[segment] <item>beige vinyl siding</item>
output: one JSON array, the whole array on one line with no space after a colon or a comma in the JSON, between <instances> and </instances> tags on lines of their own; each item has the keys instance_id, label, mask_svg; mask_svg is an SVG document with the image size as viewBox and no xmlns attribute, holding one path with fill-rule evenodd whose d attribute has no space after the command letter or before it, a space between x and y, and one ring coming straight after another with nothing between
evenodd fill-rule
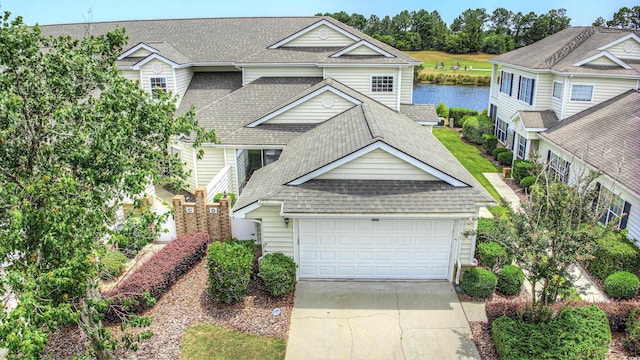
<instances>
[{"instance_id":1,"label":"beige vinyl siding","mask_svg":"<svg viewBox=\"0 0 640 360\"><path fill-rule=\"evenodd\" d=\"M244 75L244 85L245 85L261 77L322 77L322 69L315 66L274 66L270 67L243 67Z\"/></svg>"},{"instance_id":2,"label":"beige vinyl siding","mask_svg":"<svg viewBox=\"0 0 640 360\"><path fill-rule=\"evenodd\" d=\"M361 45L344 54L345 55L366 55L383 56L378 52L364 45Z\"/></svg>"},{"instance_id":3,"label":"beige vinyl siding","mask_svg":"<svg viewBox=\"0 0 640 360\"><path fill-rule=\"evenodd\" d=\"M534 80L536 80L534 84L534 104L536 110L545 110L551 108L551 104L553 84L554 76L550 74L538 74L537 78L533 77Z\"/></svg>"},{"instance_id":4,"label":"beige vinyl siding","mask_svg":"<svg viewBox=\"0 0 640 360\"><path fill-rule=\"evenodd\" d=\"M322 25L282 45L288 47L344 47L352 44L355 42L348 37L325 25ZM325 39L321 38L321 34L325 32L328 36Z\"/></svg>"},{"instance_id":5,"label":"beige vinyl siding","mask_svg":"<svg viewBox=\"0 0 640 360\"><path fill-rule=\"evenodd\" d=\"M376 149L315 178L318 179L329 179L334 180L339 179L362 180L413 180L438 181L438 179L432 175L381 149Z\"/></svg>"},{"instance_id":6,"label":"beige vinyl siding","mask_svg":"<svg viewBox=\"0 0 640 360\"><path fill-rule=\"evenodd\" d=\"M615 63L615 62L604 56L602 56L589 62L588 65L611 66L619 67L621 66Z\"/></svg>"},{"instance_id":7,"label":"beige vinyl siding","mask_svg":"<svg viewBox=\"0 0 640 360\"><path fill-rule=\"evenodd\" d=\"M125 78L134 81L140 81L140 71L136 70L122 70L120 71Z\"/></svg>"},{"instance_id":8,"label":"beige vinyl siding","mask_svg":"<svg viewBox=\"0 0 640 360\"><path fill-rule=\"evenodd\" d=\"M640 44L636 41L632 39L628 39L615 45L605 50L620 59L640 60ZM631 44L632 48L630 52L624 51L625 44Z\"/></svg>"},{"instance_id":9,"label":"beige vinyl siding","mask_svg":"<svg viewBox=\"0 0 640 360\"><path fill-rule=\"evenodd\" d=\"M579 112L587 109L593 106L610 99L624 92L635 88L638 80L632 79L598 78L577 77L575 76L569 80L568 85L567 99L565 117L568 117ZM594 85L592 101L588 102L576 101L571 101L571 92L573 84L580 85Z\"/></svg>"},{"instance_id":10,"label":"beige vinyl siding","mask_svg":"<svg viewBox=\"0 0 640 360\"><path fill-rule=\"evenodd\" d=\"M370 67L357 68L359 67L327 67L325 70L325 77L330 77L370 97L395 110L396 110L398 85L397 73L396 69ZM371 75L394 76L394 91L389 93L371 92Z\"/></svg>"},{"instance_id":11,"label":"beige vinyl siding","mask_svg":"<svg viewBox=\"0 0 640 360\"><path fill-rule=\"evenodd\" d=\"M462 264L472 264L474 256L473 241L473 236L469 235L464 235L465 233L468 234L475 232L477 230L474 226L475 224L473 220L459 220L455 223L460 223L462 230L458 235L462 242L460 252L460 260Z\"/></svg>"},{"instance_id":12,"label":"beige vinyl siding","mask_svg":"<svg viewBox=\"0 0 640 360\"><path fill-rule=\"evenodd\" d=\"M293 123L317 123L325 121L346 110L356 106L350 101L329 91L326 91L305 102L274 117L265 122L274 124ZM325 106L332 105L329 107Z\"/></svg>"},{"instance_id":13,"label":"beige vinyl siding","mask_svg":"<svg viewBox=\"0 0 640 360\"><path fill-rule=\"evenodd\" d=\"M174 92L174 87L175 89L173 74L174 74L173 69L170 65L166 63L156 59L155 59L145 64L140 68L141 80L141 87L145 90L149 92L151 91L150 84L150 78L162 77L166 78L167 86L167 91ZM159 73L154 73L153 69L153 65L157 63L162 65L162 71Z\"/></svg>"},{"instance_id":14,"label":"beige vinyl siding","mask_svg":"<svg viewBox=\"0 0 640 360\"><path fill-rule=\"evenodd\" d=\"M555 112L559 119L562 117L562 107L564 99L566 99L566 95L568 93L566 88L567 84L565 84L565 78L556 76L551 80L551 87L550 92L551 96L551 104L550 108ZM563 85L563 90L561 94L559 99L553 97L553 85L554 81L559 83Z\"/></svg>"},{"instance_id":15,"label":"beige vinyl siding","mask_svg":"<svg viewBox=\"0 0 640 360\"><path fill-rule=\"evenodd\" d=\"M238 183L237 174L236 153L236 149L222 149L227 152L226 153L226 161L225 166L227 165L231 166L232 186L232 192L236 194L238 194Z\"/></svg>"},{"instance_id":16,"label":"beige vinyl siding","mask_svg":"<svg viewBox=\"0 0 640 360\"><path fill-rule=\"evenodd\" d=\"M204 153L201 159L196 159L198 180L198 186L207 186L211 181L225 165L224 149L211 146L204 146L202 149Z\"/></svg>"},{"instance_id":17,"label":"beige vinyl siding","mask_svg":"<svg viewBox=\"0 0 640 360\"><path fill-rule=\"evenodd\" d=\"M400 104L412 104L413 102L412 95L413 97L413 77L414 73L413 71L413 67L403 67L401 70L401 82L400 87L401 85Z\"/></svg>"},{"instance_id":18,"label":"beige vinyl siding","mask_svg":"<svg viewBox=\"0 0 640 360\"><path fill-rule=\"evenodd\" d=\"M195 174L194 162L193 160L194 150L190 143L188 144L178 141L171 144L171 147L176 149L180 151L181 160L183 164L183 169L185 173L190 173L185 180L185 188L190 191L194 193L196 187Z\"/></svg>"},{"instance_id":19,"label":"beige vinyl siding","mask_svg":"<svg viewBox=\"0 0 640 360\"><path fill-rule=\"evenodd\" d=\"M175 75L176 79L175 80L176 84L175 85L176 92L179 97L178 104L175 105L178 106L180 101L186 92L187 89L194 73L193 68L189 67L190 68L175 69Z\"/></svg>"},{"instance_id":20,"label":"beige vinyl siding","mask_svg":"<svg viewBox=\"0 0 640 360\"><path fill-rule=\"evenodd\" d=\"M261 206L261 207L246 214L246 218L261 220L261 227L262 231L261 238L263 255L279 252L294 258L293 222L289 223L288 228L284 222L284 218L280 216L281 206Z\"/></svg>"},{"instance_id":21,"label":"beige vinyl siding","mask_svg":"<svg viewBox=\"0 0 640 360\"><path fill-rule=\"evenodd\" d=\"M127 57L146 57L151 54L151 52L144 48L141 48L128 55Z\"/></svg>"}]
</instances>

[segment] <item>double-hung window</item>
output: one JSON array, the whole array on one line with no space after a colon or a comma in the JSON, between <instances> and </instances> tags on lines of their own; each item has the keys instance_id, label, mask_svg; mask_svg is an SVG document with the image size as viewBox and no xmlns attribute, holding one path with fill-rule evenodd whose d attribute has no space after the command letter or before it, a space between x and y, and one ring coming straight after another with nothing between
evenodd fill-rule
<instances>
[{"instance_id":1,"label":"double-hung window","mask_svg":"<svg viewBox=\"0 0 640 360\"><path fill-rule=\"evenodd\" d=\"M518 99L531 105L532 105L533 101L533 96L534 86L535 80L530 78L520 76L519 86Z\"/></svg>"},{"instance_id":2,"label":"double-hung window","mask_svg":"<svg viewBox=\"0 0 640 360\"><path fill-rule=\"evenodd\" d=\"M603 216L600 221L601 224L606 225L610 223L614 224L620 229L625 229L627 225L627 220L631 205L615 194L608 189L602 187L600 183L597 183L596 186L599 187L599 191L600 201L603 201L605 209Z\"/></svg>"},{"instance_id":3,"label":"double-hung window","mask_svg":"<svg viewBox=\"0 0 640 360\"><path fill-rule=\"evenodd\" d=\"M150 80L150 86L152 95L155 99L159 97L159 92L167 92L167 81L165 77L151 77Z\"/></svg>"},{"instance_id":4,"label":"double-hung window","mask_svg":"<svg viewBox=\"0 0 640 360\"><path fill-rule=\"evenodd\" d=\"M548 151L547 158L548 167L550 176L553 181L559 181L564 183L568 182L570 170L570 163L551 151Z\"/></svg>"},{"instance_id":5,"label":"double-hung window","mask_svg":"<svg viewBox=\"0 0 640 360\"><path fill-rule=\"evenodd\" d=\"M512 92L513 76L513 74L508 72L502 71L501 78L500 88L500 92L504 93L510 96L511 96Z\"/></svg>"},{"instance_id":6,"label":"double-hung window","mask_svg":"<svg viewBox=\"0 0 640 360\"><path fill-rule=\"evenodd\" d=\"M390 75L372 75L371 78L371 92L376 93L392 93L394 90L394 76Z\"/></svg>"},{"instance_id":7,"label":"double-hung window","mask_svg":"<svg viewBox=\"0 0 640 360\"><path fill-rule=\"evenodd\" d=\"M527 139L521 135L518 136L518 141L517 158L520 159L525 159Z\"/></svg>"},{"instance_id":8,"label":"double-hung window","mask_svg":"<svg viewBox=\"0 0 640 360\"><path fill-rule=\"evenodd\" d=\"M508 128L508 123L499 118L497 119L496 134L496 135L501 143L505 144L507 140Z\"/></svg>"},{"instance_id":9,"label":"double-hung window","mask_svg":"<svg viewBox=\"0 0 640 360\"><path fill-rule=\"evenodd\" d=\"M592 101L593 89L593 85L572 85L571 97L571 101L588 102Z\"/></svg>"},{"instance_id":10,"label":"double-hung window","mask_svg":"<svg viewBox=\"0 0 640 360\"><path fill-rule=\"evenodd\" d=\"M562 97L563 89L563 85L561 82L555 81L554 80L553 85L552 97L557 99L561 99Z\"/></svg>"}]
</instances>

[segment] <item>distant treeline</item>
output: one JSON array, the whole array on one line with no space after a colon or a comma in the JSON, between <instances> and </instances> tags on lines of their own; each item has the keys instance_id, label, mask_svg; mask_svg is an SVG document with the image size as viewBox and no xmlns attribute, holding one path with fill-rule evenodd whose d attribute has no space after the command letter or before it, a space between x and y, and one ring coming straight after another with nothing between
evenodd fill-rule
<instances>
[{"instance_id":1,"label":"distant treeline","mask_svg":"<svg viewBox=\"0 0 640 360\"><path fill-rule=\"evenodd\" d=\"M368 19L363 15L355 13L350 15L343 11L334 13L316 14L330 16L398 49L407 51L426 50L439 50L451 53L465 53L482 52L492 54L498 54L531 44L568 27L571 19L566 15L566 9L553 9L544 14L513 12L503 8L497 8L490 14L483 8L465 10L448 26L437 11L428 11L423 9L416 11L405 10L392 17L388 16L382 18L372 14ZM638 18L640 18L640 7L636 6L631 9L622 7L609 22L599 17L593 25L616 27L638 27Z\"/></svg>"}]
</instances>

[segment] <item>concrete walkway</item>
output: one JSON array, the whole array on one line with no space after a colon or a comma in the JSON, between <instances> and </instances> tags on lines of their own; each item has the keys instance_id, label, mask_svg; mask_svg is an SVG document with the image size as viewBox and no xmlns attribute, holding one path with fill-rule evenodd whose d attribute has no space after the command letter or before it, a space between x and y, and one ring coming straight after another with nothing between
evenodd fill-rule
<instances>
[{"instance_id":1,"label":"concrete walkway","mask_svg":"<svg viewBox=\"0 0 640 360\"><path fill-rule=\"evenodd\" d=\"M412 281L408 282L378 281L299 281L296 287L294 308L291 317L286 356L287 360L341 359L479 359L478 351L472 341L468 321L452 285L446 282Z\"/></svg>"},{"instance_id":2,"label":"concrete walkway","mask_svg":"<svg viewBox=\"0 0 640 360\"><path fill-rule=\"evenodd\" d=\"M520 207L520 198L504 181L501 173L482 173L485 177L491 184L501 197L510 202L514 210L518 210Z\"/></svg>"}]
</instances>

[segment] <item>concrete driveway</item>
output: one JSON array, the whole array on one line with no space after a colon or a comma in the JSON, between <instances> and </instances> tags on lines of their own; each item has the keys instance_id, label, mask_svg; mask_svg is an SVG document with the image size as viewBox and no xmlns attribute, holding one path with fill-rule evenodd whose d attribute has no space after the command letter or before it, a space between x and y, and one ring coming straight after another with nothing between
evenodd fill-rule
<instances>
[{"instance_id":1,"label":"concrete driveway","mask_svg":"<svg viewBox=\"0 0 640 360\"><path fill-rule=\"evenodd\" d=\"M479 359L478 351L472 341L466 316L451 284L446 282L389 282L345 281L299 281L296 288L294 309L292 313L286 355L286 360L337 359Z\"/></svg>"}]
</instances>

